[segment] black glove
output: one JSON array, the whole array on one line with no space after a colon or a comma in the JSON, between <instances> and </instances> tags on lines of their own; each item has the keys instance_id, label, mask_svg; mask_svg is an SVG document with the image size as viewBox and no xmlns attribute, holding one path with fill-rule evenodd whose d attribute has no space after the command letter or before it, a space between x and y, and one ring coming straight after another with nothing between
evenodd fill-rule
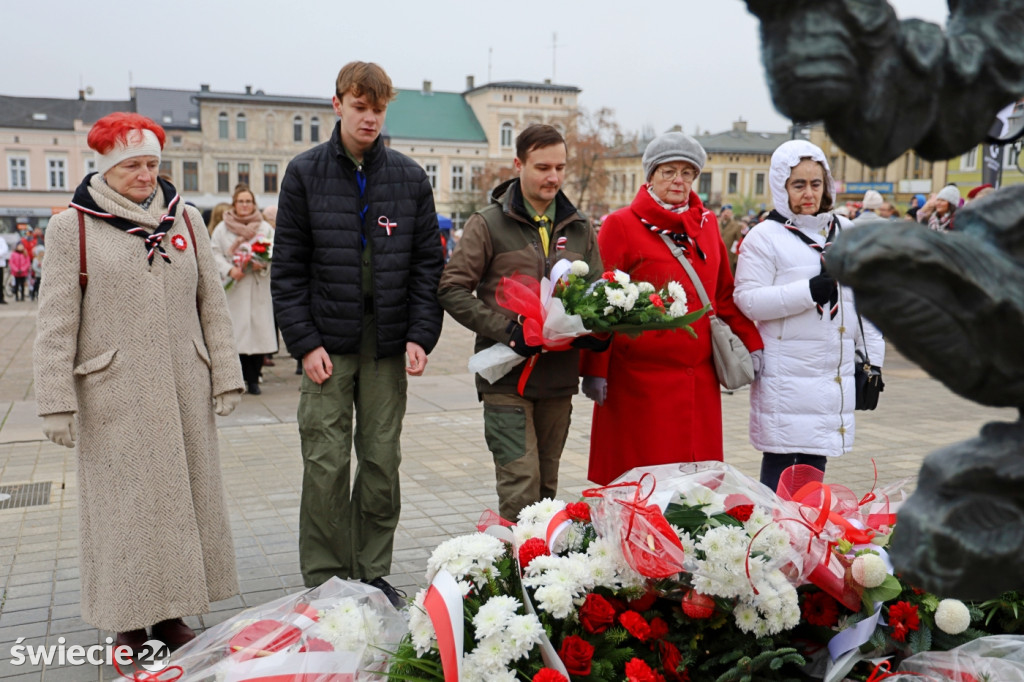
<instances>
[{"instance_id":1,"label":"black glove","mask_svg":"<svg viewBox=\"0 0 1024 682\"><path fill-rule=\"evenodd\" d=\"M837 292L837 283L828 273L824 272L814 277L810 278L809 283L810 292L813 300L816 304L823 307L830 303L833 297L833 293Z\"/></svg>"},{"instance_id":2,"label":"black glove","mask_svg":"<svg viewBox=\"0 0 1024 682\"><path fill-rule=\"evenodd\" d=\"M522 325L517 322L513 321L509 323L506 329L509 335L508 345L518 354L524 357L530 357L542 351L543 347L539 345L536 346L527 344L524 338Z\"/></svg>"},{"instance_id":3,"label":"black glove","mask_svg":"<svg viewBox=\"0 0 1024 682\"><path fill-rule=\"evenodd\" d=\"M603 352L609 348L611 341L611 335L610 334L603 338L592 335L587 335L575 337L570 345L574 348L598 352Z\"/></svg>"}]
</instances>

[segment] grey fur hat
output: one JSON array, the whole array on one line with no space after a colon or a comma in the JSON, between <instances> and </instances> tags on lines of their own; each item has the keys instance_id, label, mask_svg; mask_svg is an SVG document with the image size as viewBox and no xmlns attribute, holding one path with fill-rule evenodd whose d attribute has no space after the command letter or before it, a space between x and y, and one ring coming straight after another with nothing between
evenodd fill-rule
<instances>
[{"instance_id":1,"label":"grey fur hat","mask_svg":"<svg viewBox=\"0 0 1024 682\"><path fill-rule=\"evenodd\" d=\"M707 155L702 146L692 137L680 132L667 132L653 139L646 148L642 158L642 163L646 180L649 181L655 169L661 164L676 161L685 161L696 167L698 171L702 170L706 162Z\"/></svg>"}]
</instances>

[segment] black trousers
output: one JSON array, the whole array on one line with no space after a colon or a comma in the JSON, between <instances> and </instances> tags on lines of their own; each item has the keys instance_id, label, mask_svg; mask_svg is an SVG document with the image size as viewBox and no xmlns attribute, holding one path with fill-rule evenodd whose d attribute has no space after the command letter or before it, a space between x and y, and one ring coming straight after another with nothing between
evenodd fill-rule
<instances>
[{"instance_id":1,"label":"black trousers","mask_svg":"<svg viewBox=\"0 0 1024 682\"><path fill-rule=\"evenodd\" d=\"M246 384L258 383L263 362L264 354L254 354L250 355L240 354L239 356L243 375L243 379Z\"/></svg>"},{"instance_id":2,"label":"black trousers","mask_svg":"<svg viewBox=\"0 0 1024 682\"><path fill-rule=\"evenodd\" d=\"M783 471L791 466L800 464L812 466L824 473L828 457L801 453L774 453L764 452L760 472L760 482L773 490L777 490L780 477Z\"/></svg>"}]
</instances>

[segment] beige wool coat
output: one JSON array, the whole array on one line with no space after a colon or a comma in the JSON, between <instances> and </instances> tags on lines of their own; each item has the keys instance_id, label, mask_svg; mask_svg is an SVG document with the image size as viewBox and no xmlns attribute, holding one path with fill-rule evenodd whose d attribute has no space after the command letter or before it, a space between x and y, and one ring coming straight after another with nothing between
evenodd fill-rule
<instances>
[{"instance_id":1,"label":"beige wool coat","mask_svg":"<svg viewBox=\"0 0 1024 682\"><path fill-rule=\"evenodd\" d=\"M272 354L277 351L278 343L270 286L270 267L258 271L246 267L245 276L226 291L227 304L234 328L234 338L238 352L242 354ZM234 252L231 248L239 238L228 229L226 222L222 221L213 231L210 240L215 262L222 281L229 280L228 272L232 269ZM274 233L272 226L263 220L254 239L266 238L272 241Z\"/></svg>"},{"instance_id":2,"label":"beige wool coat","mask_svg":"<svg viewBox=\"0 0 1024 682\"><path fill-rule=\"evenodd\" d=\"M82 619L100 629L119 632L148 626L162 620L208 612L210 602L225 599L239 592L220 467L212 397L243 389L242 378L221 282L210 250L208 233L198 211L181 203L177 220L162 241L172 263L166 263L158 254L149 265L143 240L94 217L86 216L88 286L83 296L79 283L79 242L77 210L68 209L51 220L47 230L47 274L41 288L34 358L36 395L40 415L77 412L81 601ZM147 211L110 189L97 173L88 190L101 208L152 230L163 212L161 192ZM188 210L197 244L194 251L181 210ZM187 241L184 251L172 246L172 238L179 235Z\"/></svg>"}]
</instances>

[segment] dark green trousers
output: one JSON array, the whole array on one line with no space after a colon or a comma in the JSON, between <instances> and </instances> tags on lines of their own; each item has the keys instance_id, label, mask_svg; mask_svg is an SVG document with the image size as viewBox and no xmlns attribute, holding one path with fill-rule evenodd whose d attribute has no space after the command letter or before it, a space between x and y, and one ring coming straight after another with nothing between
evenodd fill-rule
<instances>
[{"instance_id":1,"label":"dark green trousers","mask_svg":"<svg viewBox=\"0 0 1024 682\"><path fill-rule=\"evenodd\" d=\"M330 355L334 373L320 386L303 375L298 415L304 469L300 511L299 543L300 565L306 587L318 586L334 575L344 579L372 579L390 574L394 534L398 524L401 502L399 478L401 428L406 408L407 377L403 355L373 360L374 328L367 329L364 318L363 349L359 355ZM356 462L355 473L351 475L351 455L354 441Z\"/></svg>"}]
</instances>

